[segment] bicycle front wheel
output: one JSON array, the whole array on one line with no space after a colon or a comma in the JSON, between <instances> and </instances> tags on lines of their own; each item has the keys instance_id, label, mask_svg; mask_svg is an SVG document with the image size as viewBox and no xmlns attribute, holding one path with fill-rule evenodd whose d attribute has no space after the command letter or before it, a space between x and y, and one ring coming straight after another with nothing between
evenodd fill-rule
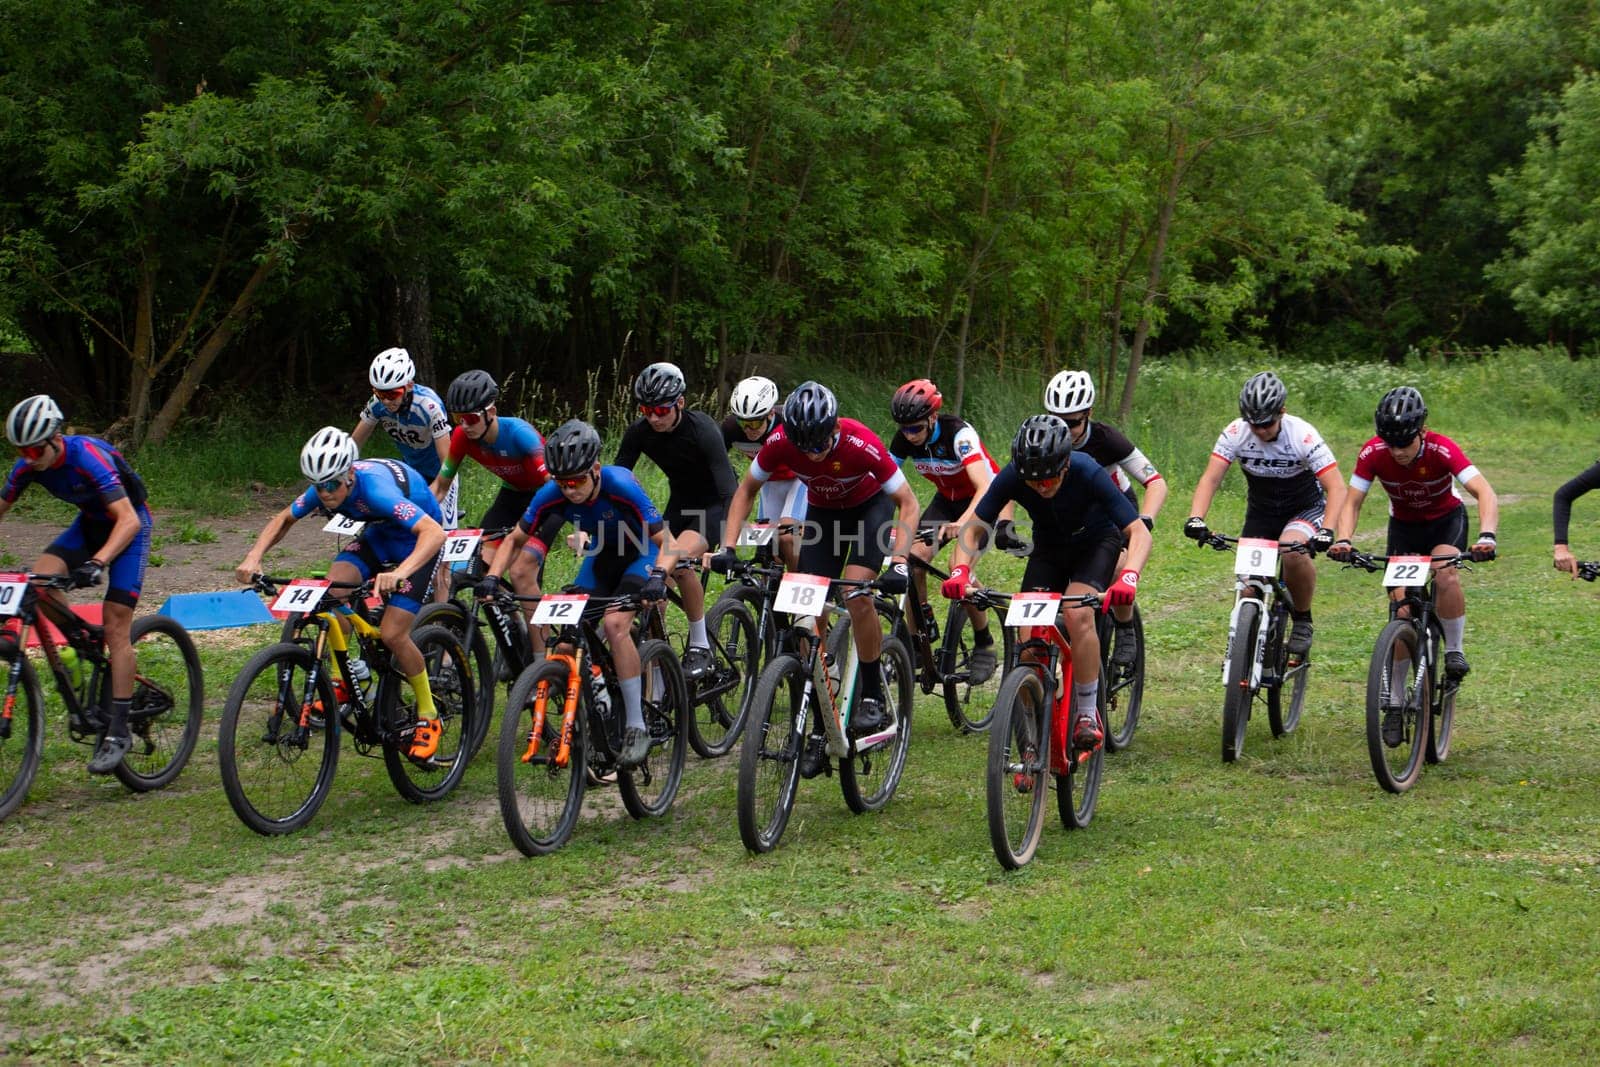
<instances>
[{"instance_id":1,"label":"bicycle front wheel","mask_svg":"<svg viewBox=\"0 0 1600 1067\"><path fill-rule=\"evenodd\" d=\"M1081 751L1069 745L1068 752L1069 759L1066 773L1057 775L1055 781L1059 816L1068 830L1086 828L1092 820L1096 809L1101 783L1105 752L1104 744L1096 747L1090 756L1079 763L1076 757ZM1105 700L1105 678L1101 677L1099 705L1103 708ZM1102 732L1106 732L1106 724L1103 711L1096 710Z\"/></svg>"},{"instance_id":2,"label":"bicycle front wheel","mask_svg":"<svg viewBox=\"0 0 1600 1067\"><path fill-rule=\"evenodd\" d=\"M802 750L809 741L803 732L810 717L805 707L808 676L804 665L795 656L784 654L771 659L755 684L743 739L737 785L737 815L741 839L750 852L765 853L776 847L785 829L795 802Z\"/></svg>"},{"instance_id":3,"label":"bicycle front wheel","mask_svg":"<svg viewBox=\"0 0 1600 1067\"><path fill-rule=\"evenodd\" d=\"M988 626L991 637L998 629L1003 640L989 647L997 662L974 681L972 658L976 649L975 632L964 604L953 602L948 613L943 645L933 653L942 678L943 700L952 725L964 733L980 732L989 728L995 702L1003 677L1003 666L1014 658L1014 632L991 617Z\"/></svg>"},{"instance_id":4,"label":"bicycle front wheel","mask_svg":"<svg viewBox=\"0 0 1600 1067\"><path fill-rule=\"evenodd\" d=\"M992 848L1002 867L1016 870L1032 860L1042 832L1044 805L1049 779L1047 772L1050 709L1044 687L1035 668L1021 666L1007 673L996 698L988 740L986 779L987 819Z\"/></svg>"},{"instance_id":5,"label":"bicycle front wheel","mask_svg":"<svg viewBox=\"0 0 1600 1067\"><path fill-rule=\"evenodd\" d=\"M1393 619L1379 635L1370 663L1367 692L1366 731L1370 760L1379 785L1396 794L1411 789L1420 775L1428 731L1432 692L1431 681L1425 671L1419 679L1416 667L1419 653L1417 631L1409 620Z\"/></svg>"},{"instance_id":6,"label":"bicycle front wheel","mask_svg":"<svg viewBox=\"0 0 1600 1067\"><path fill-rule=\"evenodd\" d=\"M469 652L476 684L475 724L468 751L468 759L474 758L489 735L497 688L497 666L495 655L482 626L475 625L474 615L455 600L425 604L417 614L412 627L414 633L429 624L444 625L454 632Z\"/></svg>"},{"instance_id":7,"label":"bicycle front wheel","mask_svg":"<svg viewBox=\"0 0 1600 1067\"><path fill-rule=\"evenodd\" d=\"M1106 724L1105 746L1111 751L1120 751L1130 746L1142 706L1145 670L1145 649L1141 615L1136 605L1133 610L1130 637L1134 641L1135 657L1132 666L1119 666L1112 662L1113 645L1116 639L1116 625L1105 625L1102 634L1102 676L1106 679L1104 709ZM1109 615L1102 615L1101 619L1109 619Z\"/></svg>"},{"instance_id":8,"label":"bicycle front wheel","mask_svg":"<svg viewBox=\"0 0 1600 1067\"><path fill-rule=\"evenodd\" d=\"M581 689L565 763L559 757L568 667L563 661L545 661L524 669L512 686L503 718L496 758L498 799L503 820L514 845L526 856L545 855L562 847L569 839L579 819L586 784L588 713L583 703L588 699ZM542 724L536 738L533 730L542 713Z\"/></svg>"},{"instance_id":9,"label":"bicycle front wheel","mask_svg":"<svg viewBox=\"0 0 1600 1067\"><path fill-rule=\"evenodd\" d=\"M408 754L412 734L408 727L419 722L419 703L410 683L393 668L381 679L378 712L382 721L391 724L392 738L382 745L384 763L398 795L413 803L432 802L447 796L461 782L470 759L471 740L476 730L476 692L471 661L459 637L451 628L436 624L412 631L411 638L421 653L441 736L434 754L423 758Z\"/></svg>"},{"instance_id":10,"label":"bicycle front wheel","mask_svg":"<svg viewBox=\"0 0 1600 1067\"><path fill-rule=\"evenodd\" d=\"M761 651L757 639L755 618L741 599L724 596L712 606L705 620L714 662L713 669L698 682L694 712L688 719L690 744L701 758L715 758L727 754L737 742L747 712L754 679L760 671Z\"/></svg>"},{"instance_id":11,"label":"bicycle front wheel","mask_svg":"<svg viewBox=\"0 0 1600 1067\"><path fill-rule=\"evenodd\" d=\"M44 700L36 672L21 649L0 656L0 669L7 677L17 657L22 658L17 696L6 716L0 719L0 820L7 818L22 804L42 761Z\"/></svg>"},{"instance_id":12,"label":"bicycle front wheel","mask_svg":"<svg viewBox=\"0 0 1600 1067\"><path fill-rule=\"evenodd\" d=\"M891 739L866 752L855 752L840 761L840 785L847 806L857 814L881 810L892 798L902 777L910 742L913 700L912 666L909 651L898 639L886 638L881 645L880 668L885 699L884 710L896 725L896 733Z\"/></svg>"},{"instance_id":13,"label":"bicycle front wheel","mask_svg":"<svg viewBox=\"0 0 1600 1067\"><path fill-rule=\"evenodd\" d=\"M1269 639L1266 657L1274 678L1266 693L1269 725L1274 737L1281 737L1293 731L1298 725L1304 705L1306 685L1311 664L1309 658L1293 663L1287 648L1287 638L1290 622L1288 610L1279 610L1274 612L1274 629Z\"/></svg>"},{"instance_id":14,"label":"bicycle front wheel","mask_svg":"<svg viewBox=\"0 0 1600 1067\"><path fill-rule=\"evenodd\" d=\"M126 787L139 793L168 786L181 772L196 746L202 726L204 695L203 669L192 639L181 625L169 617L158 615L135 620L130 634L136 657L135 684L129 717L133 746L113 772Z\"/></svg>"},{"instance_id":15,"label":"bicycle front wheel","mask_svg":"<svg viewBox=\"0 0 1600 1067\"><path fill-rule=\"evenodd\" d=\"M1222 741L1222 758L1224 762L1234 762L1243 750L1251 703L1254 695L1253 682L1254 657L1260 617L1259 604L1247 602L1240 604L1233 645L1229 650L1223 708Z\"/></svg>"},{"instance_id":16,"label":"bicycle front wheel","mask_svg":"<svg viewBox=\"0 0 1600 1067\"><path fill-rule=\"evenodd\" d=\"M690 708L681 663L666 641L654 639L641 643L639 650L641 665L641 707L651 742L645 763L619 772L618 785L625 808L636 819L663 815L670 807L680 784L684 765Z\"/></svg>"},{"instance_id":17,"label":"bicycle front wheel","mask_svg":"<svg viewBox=\"0 0 1600 1067\"><path fill-rule=\"evenodd\" d=\"M315 661L309 647L294 642L280 642L259 651L248 661L231 688L219 722L219 764L224 791L235 813L247 827L263 835L284 835L304 827L320 808L330 789L339 756L337 706L326 670L320 673L314 692L307 682Z\"/></svg>"}]
</instances>

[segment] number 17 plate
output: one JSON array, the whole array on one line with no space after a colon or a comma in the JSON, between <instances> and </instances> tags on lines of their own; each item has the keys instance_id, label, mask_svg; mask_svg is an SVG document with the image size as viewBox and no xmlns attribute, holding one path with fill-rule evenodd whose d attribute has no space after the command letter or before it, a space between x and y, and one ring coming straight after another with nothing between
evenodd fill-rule
<instances>
[{"instance_id":1,"label":"number 17 plate","mask_svg":"<svg viewBox=\"0 0 1600 1067\"><path fill-rule=\"evenodd\" d=\"M1062 594L1046 592L1022 592L1013 595L1009 603L1004 625L1012 627L1049 625L1055 618Z\"/></svg>"}]
</instances>

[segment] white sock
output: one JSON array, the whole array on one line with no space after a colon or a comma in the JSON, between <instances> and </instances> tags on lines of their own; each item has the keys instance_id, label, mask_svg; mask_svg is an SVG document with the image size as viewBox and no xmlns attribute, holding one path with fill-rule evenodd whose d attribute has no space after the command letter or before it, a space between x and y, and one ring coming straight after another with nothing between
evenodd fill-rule
<instances>
[{"instance_id":1,"label":"white sock","mask_svg":"<svg viewBox=\"0 0 1600 1067\"><path fill-rule=\"evenodd\" d=\"M1080 715L1088 715L1096 711L1098 706L1099 685L1098 678L1094 681L1089 683L1074 683L1076 712Z\"/></svg>"},{"instance_id":2,"label":"white sock","mask_svg":"<svg viewBox=\"0 0 1600 1067\"><path fill-rule=\"evenodd\" d=\"M689 647L709 648L709 642L704 617L697 620L690 620L689 625Z\"/></svg>"},{"instance_id":3,"label":"white sock","mask_svg":"<svg viewBox=\"0 0 1600 1067\"><path fill-rule=\"evenodd\" d=\"M642 676L619 679L619 686L623 694L627 726L643 729L645 725L642 713Z\"/></svg>"},{"instance_id":4,"label":"white sock","mask_svg":"<svg viewBox=\"0 0 1600 1067\"><path fill-rule=\"evenodd\" d=\"M1464 637L1465 615L1453 619L1439 618L1444 637L1445 651L1461 651Z\"/></svg>"}]
</instances>

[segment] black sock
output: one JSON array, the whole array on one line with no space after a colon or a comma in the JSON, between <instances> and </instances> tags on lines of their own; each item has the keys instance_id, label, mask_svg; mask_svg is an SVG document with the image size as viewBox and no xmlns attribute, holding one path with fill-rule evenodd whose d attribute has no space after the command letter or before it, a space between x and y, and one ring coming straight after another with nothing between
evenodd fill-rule
<instances>
[{"instance_id":1,"label":"black sock","mask_svg":"<svg viewBox=\"0 0 1600 1067\"><path fill-rule=\"evenodd\" d=\"M126 699L112 699L111 706L110 719L107 729L107 736L113 736L126 737L130 735L129 724L129 718L131 711L131 698Z\"/></svg>"},{"instance_id":2,"label":"black sock","mask_svg":"<svg viewBox=\"0 0 1600 1067\"><path fill-rule=\"evenodd\" d=\"M1304 621L1308 623L1312 622L1312 613L1308 610L1306 611L1298 611L1292 612L1292 619L1296 621Z\"/></svg>"},{"instance_id":3,"label":"black sock","mask_svg":"<svg viewBox=\"0 0 1600 1067\"><path fill-rule=\"evenodd\" d=\"M884 697L880 664L879 660L867 661L862 659L859 663L859 677L862 685L861 694L864 698L876 699L882 701Z\"/></svg>"},{"instance_id":4,"label":"black sock","mask_svg":"<svg viewBox=\"0 0 1600 1067\"><path fill-rule=\"evenodd\" d=\"M993 646L994 642L990 626L986 626L982 628L974 630L974 648L987 648Z\"/></svg>"}]
</instances>

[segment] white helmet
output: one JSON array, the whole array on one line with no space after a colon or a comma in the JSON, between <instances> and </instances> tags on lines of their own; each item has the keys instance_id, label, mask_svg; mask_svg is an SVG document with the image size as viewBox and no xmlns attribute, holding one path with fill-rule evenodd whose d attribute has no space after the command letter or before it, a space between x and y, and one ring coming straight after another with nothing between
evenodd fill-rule
<instances>
[{"instance_id":1,"label":"white helmet","mask_svg":"<svg viewBox=\"0 0 1600 1067\"><path fill-rule=\"evenodd\" d=\"M730 398L730 410L737 420L751 420L764 418L771 413L779 398L779 391L775 382L768 378L760 376L753 376L740 381L735 387Z\"/></svg>"},{"instance_id":2,"label":"white helmet","mask_svg":"<svg viewBox=\"0 0 1600 1067\"><path fill-rule=\"evenodd\" d=\"M1051 414L1064 415L1089 409L1094 405L1096 394L1092 376L1085 371L1062 371L1052 378L1045 391L1045 407Z\"/></svg>"},{"instance_id":3,"label":"white helmet","mask_svg":"<svg viewBox=\"0 0 1600 1067\"><path fill-rule=\"evenodd\" d=\"M350 435L337 427L325 426L312 435L301 451L300 462L302 471L306 478L314 483L339 478L349 471L359 456L358 446Z\"/></svg>"},{"instance_id":4,"label":"white helmet","mask_svg":"<svg viewBox=\"0 0 1600 1067\"><path fill-rule=\"evenodd\" d=\"M374 358L369 371L369 381L374 390L390 390L403 387L412 383L415 378L415 364L405 348L394 347L382 351Z\"/></svg>"},{"instance_id":5,"label":"white helmet","mask_svg":"<svg viewBox=\"0 0 1600 1067\"><path fill-rule=\"evenodd\" d=\"M25 399L14 406L7 417L6 432L9 441L16 446L23 447L39 445L49 440L58 432L64 419L62 411L50 395L38 394Z\"/></svg>"}]
</instances>

